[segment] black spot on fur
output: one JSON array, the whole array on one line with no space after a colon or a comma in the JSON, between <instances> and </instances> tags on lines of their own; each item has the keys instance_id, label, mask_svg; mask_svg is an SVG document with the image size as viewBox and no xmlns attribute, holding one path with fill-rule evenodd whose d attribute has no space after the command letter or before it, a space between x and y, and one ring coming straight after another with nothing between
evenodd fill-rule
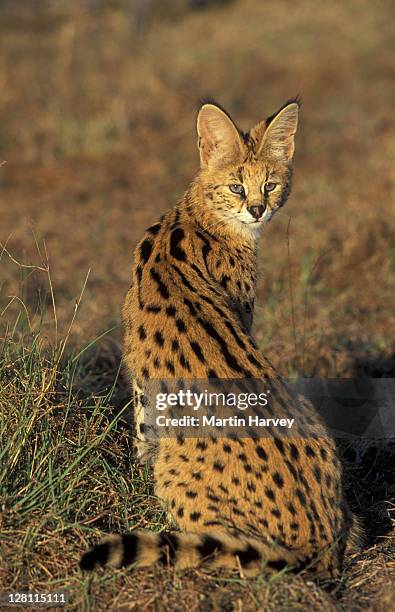
<instances>
[{"instance_id":1,"label":"black spot on fur","mask_svg":"<svg viewBox=\"0 0 395 612\"><path fill-rule=\"evenodd\" d=\"M161 307L157 305L149 305L146 307L146 311L152 313L157 313L161 312Z\"/></svg>"},{"instance_id":2,"label":"black spot on fur","mask_svg":"<svg viewBox=\"0 0 395 612\"><path fill-rule=\"evenodd\" d=\"M288 503L287 506L288 511L290 512L292 516L295 516L297 513L295 508L293 504L292 503Z\"/></svg>"},{"instance_id":3,"label":"black spot on fur","mask_svg":"<svg viewBox=\"0 0 395 612\"><path fill-rule=\"evenodd\" d=\"M247 349L245 344L238 334L233 326L230 322L230 321L226 320L226 314L221 311L222 312L218 314L220 314L222 319L225 319L224 323L227 328L231 333L239 347L243 349L243 350Z\"/></svg>"},{"instance_id":4,"label":"black spot on fur","mask_svg":"<svg viewBox=\"0 0 395 612\"><path fill-rule=\"evenodd\" d=\"M285 464L291 474L296 481L298 480L298 473L294 466L287 460L285 460Z\"/></svg>"},{"instance_id":5,"label":"black spot on fur","mask_svg":"<svg viewBox=\"0 0 395 612\"><path fill-rule=\"evenodd\" d=\"M152 235L156 235L159 231L161 227L161 225L160 223L156 223L147 229L147 232L151 233Z\"/></svg>"},{"instance_id":6,"label":"black spot on fur","mask_svg":"<svg viewBox=\"0 0 395 612\"><path fill-rule=\"evenodd\" d=\"M225 290L227 287L227 285L230 279L231 278L227 275L223 275L220 282L220 284Z\"/></svg>"},{"instance_id":7,"label":"black spot on fur","mask_svg":"<svg viewBox=\"0 0 395 612\"><path fill-rule=\"evenodd\" d=\"M167 369L170 373L174 375L175 373L175 369L174 365L170 360L166 360L165 365Z\"/></svg>"},{"instance_id":8,"label":"black spot on fur","mask_svg":"<svg viewBox=\"0 0 395 612\"><path fill-rule=\"evenodd\" d=\"M200 362L204 364L206 361L200 345L199 343L195 341L191 341L190 344L191 347L193 351L199 360Z\"/></svg>"},{"instance_id":9,"label":"black spot on fur","mask_svg":"<svg viewBox=\"0 0 395 612\"><path fill-rule=\"evenodd\" d=\"M307 456L310 457L315 457L315 451L310 447L312 446L306 445L305 450Z\"/></svg>"},{"instance_id":10,"label":"black spot on fur","mask_svg":"<svg viewBox=\"0 0 395 612\"><path fill-rule=\"evenodd\" d=\"M239 365L234 355L230 353L226 340L222 337L210 322L205 320L198 317L197 320L200 325L204 328L207 334L215 340L220 347L225 360L228 366L233 370L238 373L243 373L247 377L251 377L251 374Z\"/></svg>"},{"instance_id":11,"label":"black spot on fur","mask_svg":"<svg viewBox=\"0 0 395 612\"><path fill-rule=\"evenodd\" d=\"M146 339L147 335L145 329L143 325L140 325L138 329L139 340L140 339L142 341Z\"/></svg>"},{"instance_id":12,"label":"black spot on fur","mask_svg":"<svg viewBox=\"0 0 395 612\"><path fill-rule=\"evenodd\" d=\"M291 442L290 447L291 458L295 460L298 460L299 456L299 452L295 444Z\"/></svg>"},{"instance_id":13,"label":"black spot on fur","mask_svg":"<svg viewBox=\"0 0 395 612\"><path fill-rule=\"evenodd\" d=\"M267 487L265 489L265 494L269 500L270 499L271 501L275 501L275 494L273 490Z\"/></svg>"},{"instance_id":14,"label":"black spot on fur","mask_svg":"<svg viewBox=\"0 0 395 612\"><path fill-rule=\"evenodd\" d=\"M274 443L277 448L282 455L286 454L285 453L285 450L284 445L281 439L277 438L274 438Z\"/></svg>"},{"instance_id":15,"label":"black spot on fur","mask_svg":"<svg viewBox=\"0 0 395 612\"><path fill-rule=\"evenodd\" d=\"M191 284L183 272L174 264L171 265L174 270L180 277L183 283L184 287L188 289L193 292L196 292L196 290Z\"/></svg>"},{"instance_id":16,"label":"black spot on fur","mask_svg":"<svg viewBox=\"0 0 395 612\"><path fill-rule=\"evenodd\" d=\"M177 339L173 339L171 346L172 353L173 352L177 352L179 349L179 343Z\"/></svg>"},{"instance_id":17,"label":"black spot on fur","mask_svg":"<svg viewBox=\"0 0 395 612\"><path fill-rule=\"evenodd\" d=\"M217 374L213 369L209 369L207 372L207 378L213 380L219 379Z\"/></svg>"},{"instance_id":18,"label":"black spot on fur","mask_svg":"<svg viewBox=\"0 0 395 612\"><path fill-rule=\"evenodd\" d=\"M264 461L268 461L268 456L266 452L262 447L258 446L256 448L256 452L259 458L263 460Z\"/></svg>"},{"instance_id":19,"label":"black spot on fur","mask_svg":"<svg viewBox=\"0 0 395 612\"><path fill-rule=\"evenodd\" d=\"M317 483L321 483L321 481L322 475L321 470L319 466L314 466L313 473L315 478L317 482Z\"/></svg>"},{"instance_id":20,"label":"black spot on fur","mask_svg":"<svg viewBox=\"0 0 395 612\"><path fill-rule=\"evenodd\" d=\"M164 339L162 333L158 331L156 331L154 335L154 338L156 343L159 347L163 347L164 345Z\"/></svg>"},{"instance_id":21,"label":"black spot on fur","mask_svg":"<svg viewBox=\"0 0 395 612\"><path fill-rule=\"evenodd\" d=\"M277 470L272 476L273 481L274 481L277 486L277 487L281 489L284 485L284 481L283 478L279 472Z\"/></svg>"},{"instance_id":22,"label":"black spot on fur","mask_svg":"<svg viewBox=\"0 0 395 612\"><path fill-rule=\"evenodd\" d=\"M143 260L144 264L147 263L148 260L152 252L152 248L153 248L152 244L150 240L146 239L141 243L140 247L140 251L141 259Z\"/></svg>"},{"instance_id":23,"label":"black spot on fur","mask_svg":"<svg viewBox=\"0 0 395 612\"><path fill-rule=\"evenodd\" d=\"M219 472L221 473L223 472L225 467L223 463L221 461L217 460L213 463L213 466L214 470Z\"/></svg>"},{"instance_id":24,"label":"black spot on fur","mask_svg":"<svg viewBox=\"0 0 395 612\"><path fill-rule=\"evenodd\" d=\"M295 491L295 493L299 500L302 506L306 506L306 498L303 492L298 488Z\"/></svg>"},{"instance_id":25,"label":"black spot on fur","mask_svg":"<svg viewBox=\"0 0 395 612\"><path fill-rule=\"evenodd\" d=\"M179 332L181 333L185 333L186 331L186 327L184 321L180 319L177 319L176 322L176 326Z\"/></svg>"},{"instance_id":26,"label":"black spot on fur","mask_svg":"<svg viewBox=\"0 0 395 612\"><path fill-rule=\"evenodd\" d=\"M197 311L194 305L189 299L185 298L183 299L184 303L188 308L191 315L195 316L197 313Z\"/></svg>"},{"instance_id":27,"label":"black spot on fur","mask_svg":"<svg viewBox=\"0 0 395 612\"><path fill-rule=\"evenodd\" d=\"M185 369L191 372L191 367L188 361L183 353L182 352L179 358L180 365Z\"/></svg>"},{"instance_id":28,"label":"black spot on fur","mask_svg":"<svg viewBox=\"0 0 395 612\"><path fill-rule=\"evenodd\" d=\"M185 236L184 230L180 228L177 228L172 231L170 241L170 252L172 256L176 259L180 261L186 261L186 254L184 250L180 245L181 242Z\"/></svg>"},{"instance_id":29,"label":"black spot on fur","mask_svg":"<svg viewBox=\"0 0 395 612\"><path fill-rule=\"evenodd\" d=\"M170 295L168 289L168 287L166 286L158 272L153 268L151 268L150 272L151 276L155 281L157 283L158 289L159 292L164 299L169 299Z\"/></svg>"},{"instance_id":30,"label":"black spot on fur","mask_svg":"<svg viewBox=\"0 0 395 612\"><path fill-rule=\"evenodd\" d=\"M217 503L221 501L221 499L216 495L210 491L208 491L207 494L207 499L209 499L209 500Z\"/></svg>"}]
</instances>

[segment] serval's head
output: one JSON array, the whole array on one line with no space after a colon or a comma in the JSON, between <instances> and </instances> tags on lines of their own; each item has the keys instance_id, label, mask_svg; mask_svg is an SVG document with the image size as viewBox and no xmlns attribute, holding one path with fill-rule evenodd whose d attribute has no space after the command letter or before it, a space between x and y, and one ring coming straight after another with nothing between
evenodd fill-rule
<instances>
[{"instance_id":1,"label":"serval's head","mask_svg":"<svg viewBox=\"0 0 395 612\"><path fill-rule=\"evenodd\" d=\"M197 120L198 146L200 153L201 169L198 180L202 188L206 205L210 208L221 225L231 225L240 232L253 234L271 219L273 215L285 202L290 192L295 133L297 128L299 103L297 99L287 103L276 113L264 121L260 122L247 133L241 131L226 112L215 103L206 103L201 107Z\"/></svg>"}]
</instances>

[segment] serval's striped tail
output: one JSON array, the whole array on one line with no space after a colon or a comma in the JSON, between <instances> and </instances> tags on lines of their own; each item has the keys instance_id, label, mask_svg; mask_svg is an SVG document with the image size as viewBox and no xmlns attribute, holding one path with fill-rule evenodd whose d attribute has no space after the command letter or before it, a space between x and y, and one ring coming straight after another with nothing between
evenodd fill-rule
<instances>
[{"instance_id":1,"label":"serval's striped tail","mask_svg":"<svg viewBox=\"0 0 395 612\"><path fill-rule=\"evenodd\" d=\"M158 534L143 530L135 530L128 534L109 536L85 553L81 558L80 567L85 570L91 570L98 566L107 566L118 568L133 564L134 568L146 567L156 564L173 565L179 569L196 567L204 564L211 568L241 568L246 575L254 575L264 570L279 571L289 566L300 568L307 560L299 557L297 553L277 544L268 544L256 537L244 535L232 535L225 532L201 533L164 532Z\"/></svg>"}]
</instances>

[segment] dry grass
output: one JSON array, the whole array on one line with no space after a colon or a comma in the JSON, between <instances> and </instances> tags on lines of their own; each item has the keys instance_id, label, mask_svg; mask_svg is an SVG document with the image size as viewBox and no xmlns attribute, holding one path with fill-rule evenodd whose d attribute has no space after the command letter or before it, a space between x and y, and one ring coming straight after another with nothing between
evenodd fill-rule
<instances>
[{"instance_id":1,"label":"dry grass","mask_svg":"<svg viewBox=\"0 0 395 612\"><path fill-rule=\"evenodd\" d=\"M245 127L267 115L293 94L302 93L303 102L293 195L282 213L274 219L262 240L256 338L283 374L393 376L395 370L394 311L390 308L395 290L395 245L392 3L352 0L336 3L280 0L237 0L202 11L190 12L182 1L165 5L141 28L121 4L98 3L98 9L79 2L44 3L33 12L14 2L0 12L0 160L0 240L7 250L0 249L0 386L1 553L0 584L15 588L67 587L73 595L74 607L98 609L196 610L389 609L393 596L388 585L394 572L390 504L394 498L391 448L344 449L351 501L369 526L368 548L349 561L341 584L316 586L306 575L244 581L240 576L166 571L102 573L87 580L75 568L81 550L101 532L144 524L158 530L165 524L160 506L150 493L150 475L133 465L122 410L128 402L127 386L119 374L120 306L129 283L132 248L145 228L179 198L198 166L193 122L198 99L208 93L218 98ZM89 270L90 274L74 321L75 307Z\"/></svg>"}]
</instances>

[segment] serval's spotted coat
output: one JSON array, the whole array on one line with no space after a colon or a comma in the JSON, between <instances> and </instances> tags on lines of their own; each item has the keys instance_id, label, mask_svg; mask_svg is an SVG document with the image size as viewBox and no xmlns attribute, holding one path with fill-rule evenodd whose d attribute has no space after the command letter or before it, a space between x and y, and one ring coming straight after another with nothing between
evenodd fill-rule
<instances>
[{"instance_id":1,"label":"serval's spotted coat","mask_svg":"<svg viewBox=\"0 0 395 612\"><path fill-rule=\"evenodd\" d=\"M263 567L279 570L286 565L300 567L310 564L318 571L335 576L340 570L345 548L352 538L352 519L342 491L342 473L334 442L307 401L292 398L267 359L257 348L250 334L255 293L257 245L260 230L286 201L290 190L295 136L298 114L298 101L291 101L268 120L257 125L247 134L242 133L227 114L213 102L203 105L198 116L197 125L201 170L179 204L148 229L136 249L132 286L127 296L123 312L126 330L124 358L136 391L136 425L140 456L145 452L143 413L140 400L149 379L266 378L274 391L271 404L272 414L288 412L297 419L298 427L293 438L237 439L211 438L199 439L161 439L153 459L157 495L163 499L180 531L155 534L139 530L127 535L108 538L83 556L82 567L91 568L97 563L118 566L133 563L138 567L171 560L179 567L189 567L205 562L214 567L236 567L239 562L247 575L257 573Z\"/></svg>"}]
</instances>

